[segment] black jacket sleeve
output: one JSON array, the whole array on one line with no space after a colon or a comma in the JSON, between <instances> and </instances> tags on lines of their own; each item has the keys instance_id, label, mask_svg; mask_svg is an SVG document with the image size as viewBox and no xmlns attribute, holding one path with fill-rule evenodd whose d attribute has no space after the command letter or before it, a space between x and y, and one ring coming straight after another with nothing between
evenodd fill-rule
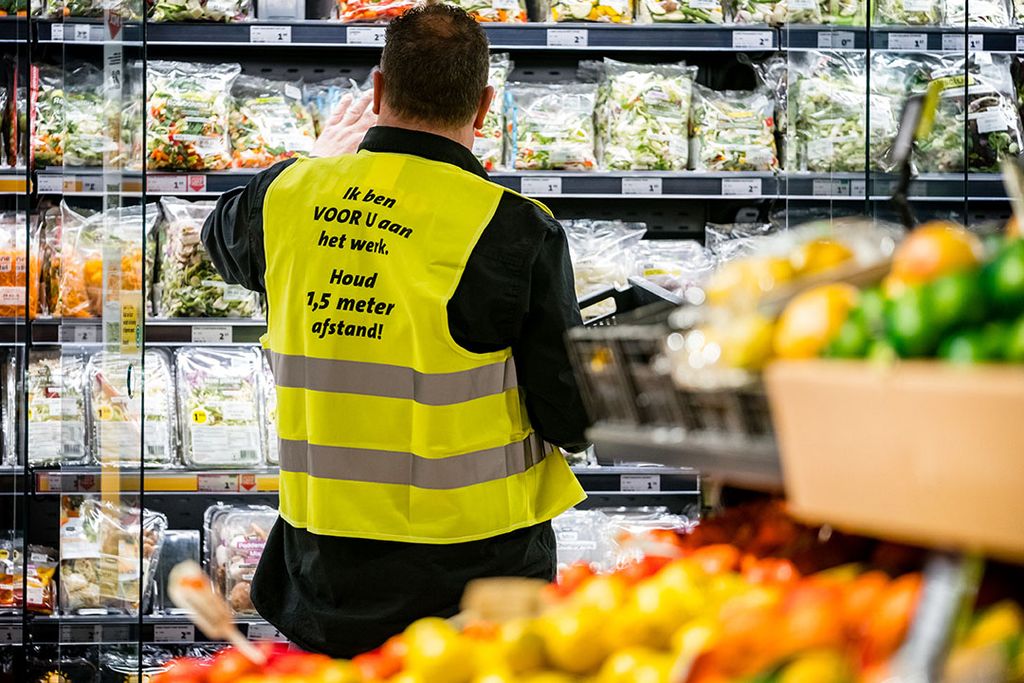
<instances>
[{"instance_id":1,"label":"black jacket sleeve","mask_svg":"<svg viewBox=\"0 0 1024 683\"><path fill-rule=\"evenodd\" d=\"M573 273L566 237L560 224L546 217L547 229L531 266L526 294L526 310L513 351L516 360L518 379L525 392L527 409L534 426L544 439L571 452L584 451L589 445L585 436L588 420L570 361L565 339L566 330L583 324L575 292Z\"/></svg>"},{"instance_id":2,"label":"black jacket sleeve","mask_svg":"<svg viewBox=\"0 0 1024 683\"><path fill-rule=\"evenodd\" d=\"M227 283L240 285L254 291L265 292L265 271L266 267L263 237L263 205L266 193L273 180L295 160L288 160L277 164L253 177L246 186L221 194L214 210L207 218L202 231L202 240L215 267Z\"/></svg>"}]
</instances>

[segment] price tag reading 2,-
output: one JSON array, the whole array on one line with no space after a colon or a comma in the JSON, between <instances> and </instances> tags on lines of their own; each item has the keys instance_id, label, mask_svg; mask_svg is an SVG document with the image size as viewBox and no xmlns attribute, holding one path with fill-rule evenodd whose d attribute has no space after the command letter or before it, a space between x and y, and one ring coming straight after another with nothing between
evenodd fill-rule
<instances>
[{"instance_id":1,"label":"price tag reading 2,-","mask_svg":"<svg viewBox=\"0 0 1024 683\"><path fill-rule=\"evenodd\" d=\"M588 29L548 29L546 35L546 44L550 47L587 47L589 38Z\"/></svg>"},{"instance_id":2,"label":"price tag reading 2,-","mask_svg":"<svg viewBox=\"0 0 1024 683\"><path fill-rule=\"evenodd\" d=\"M347 43L355 45L369 45L384 46L385 27L381 26L351 26L347 28Z\"/></svg>"},{"instance_id":3,"label":"price tag reading 2,-","mask_svg":"<svg viewBox=\"0 0 1024 683\"><path fill-rule=\"evenodd\" d=\"M722 180L722 196L760 196L762 193L762 182L760 178L731 178Z\"/></svg>"}]
</instances>

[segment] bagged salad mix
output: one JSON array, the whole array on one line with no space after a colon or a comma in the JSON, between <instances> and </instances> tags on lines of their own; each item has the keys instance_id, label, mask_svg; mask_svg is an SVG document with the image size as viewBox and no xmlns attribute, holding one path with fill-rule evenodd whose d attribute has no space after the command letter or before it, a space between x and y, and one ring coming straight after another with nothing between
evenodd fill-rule
<instances>
[{"instance_id":1,"label":"bagged salad mix","mask_svg":"<svg viewBox=\"0 0 1024 683\"><path fill-rule=\"evenodd\" d=\"M152 169L195 170L223 170L232 164L232 148L229 132L229 114L232 106L231 87L240 72L239 64L202 64L153 60L148 62L147 93L149 116L147 135L147 166Z\"/></svg>"},{"instance_id":2,"label":"bagged salad mix","mask_svg":"<svg viewBox=\"0 0 1024 683\"><path fill-rule=\"evenodd\" d=\"M32 106L33 111L31 137L31 154L36 167L59 166L63 164L66 133L66 108L63 78L60 70L56 67L32 65L31 69L33 101Z\"/></svg>"},{"instance_id":3,"label":"bagged salad mix","mask_svg":"<svg viewBox=\"0 0 1024 683\"><path fill-rule=\"evenodd\" d=\"M120 103L114 100L106 101L102 91L104 75L100 69L90 64L84 64L73 69L67 76L65 83L64 116L65 130L63 163L67 166L119 166L124 160L121 156L118 135L120 128Z\"/></svg>"},{"instance_id":4,"label":"bagged salad mix","mask_svg":"<svg viewBox=\"0 0 1024 683\"><path fill-rule=\"evenodd\" d=\"M242 22L256 19L252 0L150 0L150 20L156 22L208 21L219 22Z\"/></svg>"},{"instance_id":5,"label":"bagged salad mix","mask_svg":"<svg viewBox=\"0 0 1024 683\"><path fill-rule=\"evenodd\" d=\"M716 262L712 253L699 243L693 240L642 240L636 246L637 275L667 290L688 298L689 291L696 289L714 270Z\"/></svg>"},{"instance_id":6,"label":"bagged salad mix","mask_svg":"<svg viewBox=\"0 0 1024 683\"><path fill-rule=\"evenodd\" d=\"M588 83L546 84L516 84L508 84L505 94L506 138L506 152L509 166L519 170L591 170L595 168L594 109L597 85Z\"/></svg>"},{"instance_id":7,"label":"bagged salad mix","mask_svg":"<svg viewBox=\"0 0 1024 683\"><path fill-rule=\"evenodd\" d=\"M636 249L646 231L645 224L608 220L577 219L561 221L566 234L572 262L577 299L581 300L608 287L625 287L629 277L637 274ZM614 312L614 303L606 300L583 311L585 319Z\"/></svg>"},{"instance_id":8,"label":"bagged salad mix","mask_svg":"<svg viewBox=\"0 0 1024 683\"><path fill-rule=\"evenodd\" d=\"M234 105L230 114L230 135L232 142L233 166L237 168L263 168L296 155L310 152L316 137L311 114L303 102L301 84L276 81L241 74L233 83L232 90Z\"/></svg>"},{"instance_id":9,"label":"bagged salad mix","mask_svg":"<svg viewBox=\"0 0 1024 683\"><path fill-rule=\"evenodd\" d=\"M893 25L937 25L942 21L944 0L875 0L873 4L872 22L876 24Z\"/></svg>"},{"instance_id":10,"label":"bagged salad mix","mask_svg":"<svg viewBox=\"0 0 1024 683\"><path fill-rule=\"evenodd\" d=\"M944 24L952 27L963 28L967 24L970 28L979 27L1011 27L1010 8L1006 0L945 0L943 16Z\"/></svg>"},{"instance_id":11,"label":"bagged salad mix","mask_svg":"<svg viewBox=\"0 0 1024 683\"><path fill-rule=\"evenodd\" d=\"M260 380L261 384L262 412L261 424L263 428L262 432L264 447L264 451L267 463L271 465L279 465L280 461L277 422L277 397L275 381L265 353L262 358Z\"/></svg>"},{"instance_id":12,"label":"bagged salad mix","mask_svg":"<svg viewBox=\"0 0 1024 683\"><path fill-rule=\"evenodd\" d=\"M775 141L774 100L769 92L763 89L751 91L715 91L700 85L695 85L691 122L691 158L693 169L714 171L771 171L779 167Z\"/></svg>"},{"instance_id":13,"label":"bagged salad mix","mask_svg":"<svg viewBox=\"0 0 1024 683\"><path fill-rule=\"evenodd\" d=\"M174 384L169 359L164 352L154 349L145 351L144 359L134 355L102 351L92 356L87 365L89 415L90 419L90 454L93 460L104 465L163 467L175 464L176 457ZM143 416L142 389L145 385L145 412Z\"/></svg>"},{"instance_id":14,"label":"bagged salad mix","mask_svg":"<svg viewBox=\"0 0 1024 683\"><path fill-rule=\"evenodd\" d=\"M87 463L85 417L85 358L82 354L49 350L30 352L25 378L28 438L28 461L30 465L76 465Z\"/></svg>"},{"instance_id":15,"label":"bagged salad mix","mask_svg":"<svg viewBox=\"0 0 1024 683\"><path fill-rule=\"evenodd\" d=\"M23 539L8 535L0 539L0 613L11 612L20 612L22 608L29 612L41 614L52 614L56 606L56 588L57 552L52 548L34 544L25 547ZM22 555L23 549L27 551L27 558Z\"/></svg>"},{"instance_id":16,"label":"bagged salad mix","mask_svg":"<svg viewBox=\"0 0 1024 683\"><path fill-rule=\"evenodd\" d=\"M494 89L494 95L482 127L474 132L473 152L485 169L490 171L501 165L503 158L503 136L505 125L504 107L505 87L513 65L507 53L491 54L488 81Z\"/></svg>"},{"instance_id":17,"label":"bagged salad mix","mask_svg":"<svg viewBox=\"0 0 1024 683\"><path fill-rule=\"evenodd\" d=\"M272 507L255 505L231 505L217 504L208 508L204 516L205 542L205 560L215 588L228 602L233 612L240 615L255 615L256 611L250 596L252 580L270 532L278 517L277 511Z\"/></svg>"},{"instance_id":18,"label":"bagged salad mix","mask_svg":"<svg viewBox=\"0 0 1024 683\"><path fill-rule=\"evenodd\" d=\"M39 296L40 266L37 236L29 237L27 233L24 213L19 211L0 212L0 318L16 318L35 317L39 312ZM26 311L26 296L28 301L28 306Z\"/></svg>"},{"instance_id":19,"label":"bagged salad mix","mask_svg":"<svg viewBox=\"0 0 1024 683\"><path fill-rule=\"evenodd\" d=\"M600 87L596 115L602 168L621 170L683 170L689 161L687 140L693 84L698 68L684 63L652 65L629 64L608 59L604 63L604 75Z\"/></svg>"},{"instance_id":20,"label":"bagged salad mix","mask_svg":"<svg viewBox=\"0 0 1024 683\"><path fill-rule=\"evenodd\" d=\"M705 23L720 24L724 23L724 12L722 0L638 0L637 14L639 23Z\"/></svg>"},{"instance_id":21,"label":"bagged salad mix","mask_svg":"<svg viewBox=\"0 0 1024 683\"><path fill-rule=\"evenodd\" d=\"M585 21L619 23L629 24L633 22L634 10L634 0L550 0L548 16L551 21L558 22L578 22Z\"/></svg>"},{"instance_id":22,"label":"bagged salad mix","mask_svg":"<svg viewBox=\"0 0 1024 683\"><path fill-rule=\"evenodd\" d=\"M240 467L257 465L263 462L260 416L260 372L261 354L252 348L180 348L176 354L177 386L184 461L188 465L199 467Z\"/></svg>"},{"instance_id":23,"label":"bagged salad mix","mask_svg":"<svg viewBox=\"0 0 1024 683\"><path fill-rule=\"evenodd\" d=\"M338 0L338 11L339 19L346 22L371 22L384 23L402 14L416 5L415 0Z\"/></svg>"},{"instance_id":24,"label":"bagged salad mix","mask_svg":"<svg viewBox=\"0 0 1024 683\"><path fill-rule=\"evenodd\" d=\"M259 308L257 295L241 286L226 284L213 265L201 239L201 232L204 222L217 204L213 201L190 202L176 197L163 197L161 203L166 222L160 241L160 293L157 303L157 314L162 317L214 317L251 318L258 314Z\"/></svg>"},{"instance_id":25,"label":"bagged salad mix","mask_svg":"<svg viewBox=\"0 0 1024 683\"><path fill-rule=\"evenodd\" d=\"M316 135L321 134L324 126L329 118L337 109L345 94L350 94L354 97L358 97L372 89L372 82L369 78L362 86L349 77L339 77L316 82L304 84L302 90L304 103L312 116Z\"/></svg>"},{"instance_id":26,"label":"bagged salad mix","mask_svg":"<svg viewBox=\"0 0 1024 683\"><path fill-rule=\"evenodd\" d=\"M447 3L461 8L478 21L483 22L522 23L528 21L526 4L524 0L446 0Z\"/></svg>"},{"instance_id":27,"label":"bagged salad mix","mask_svg":"<svg viewBox=\"0 0 1024 683\"><path fill-rule=\"evenodd\" d=\"M60 535L60 602L62 613L69 614L122 613L137 615L149 600L167 522L165 515L123 503L117 503L92 497L68 497L63 499Z\"/></svg>"}]
</instances>

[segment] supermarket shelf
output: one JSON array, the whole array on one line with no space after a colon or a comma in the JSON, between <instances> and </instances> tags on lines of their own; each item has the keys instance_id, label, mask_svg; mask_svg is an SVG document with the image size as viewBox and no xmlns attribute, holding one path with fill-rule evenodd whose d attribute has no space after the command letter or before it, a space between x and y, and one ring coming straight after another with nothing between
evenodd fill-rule
<instances>
[{"instance_id":1,"label":"supermarket shelf","mask_svg":"<svg viewBox=\"0 0 1024 683\"><path fill-rule=\"evenodd\" d=\"M657 428L643 429L598 425L588 431L588 436L601 456L617 463L655 463L668 466L693 468L702 475L719 483L758 490L779 491L783 488L782 472L775 444L769 437L759 441L730 441L718 435L689 434L678 428Z\"/></svg>"},{"instance_id":2,"label":"supermarket shelf","mask_svg":"<svg viewBox=\"0 0 1024 683\"><path fill-rule=\"evenodd\" d=\"M26 194L29 188L27 168L23 167L2 167L0 170L0 195L17 195ZM0 28L4 24L0 22ZM0 38L0 44L4 41Z\"/></svg>"},{"instance_id":3,"label":"supermarket shelf","mask_svg":"<svg viewBox=\"0 0 1024 683\"><path fill-rule=\"evenodd\" d=\"M38 644L112 644L137 642L141 635L143 642L178 644L197 642L211 642L199 630L195 629L188 617L183 615L154 615L141 617L125 615L72 616L56 615L36 615L31 617L28 624L30 642ZM240 631L252 640L285 640L278 630L262 619L241 617L235 619Z\"/></svg>"},{"instance_id":4,"label":"supermarket shelf","mask_svg":"<svg viewBox=\"0 0 1024 683\"><path fill-rule=\"evenodd\" d=\"M24 644L24 631L23 627L24 617L20 612L11 612L13 613L0 614L0 647L11 646L18 646Z\"/></svg>"},{"instance_id":5,"label":"supermarket shelf","mask_svg":"<svg viewBox=\"0 0 1024 683\"><path fill-rule=\"evenodd\" d=\"M872 50L903 50L923 52L963 52L966 46L973 52L980 51L1007 52L1024 51L1024 32L1014 28L972 28L965 39L965 31L952 27L904 26L872 26L870 30ZM796 50L836 49L866 49L869 32L864 26L836 26L790 25L780 29L780 48Z\"/></svg>"},{"instance_id":6,"label":"supermarket shelf","mask_svg":"<svg viewBox=\"0 0 1024 683\"><path fill-rule=\"evenodd\" d=\"M34 20L35 31L34 37L37 42L45 44L56 44L69 43L99 45L142 46L142 22L129 22L113 25L108 30L101 18L69 18L63 21L47 20Z\"/></svg>"},{"instance_id":7,"label":"supermarket shelf","mask_svg":"<svg viewBox=\"0 0 1024 683\"><path fill-rule=\"evenodd\" d=\"M256 344L266 329L265 321L259 320L223 319L174 319L146 318L145 323L145 343L150 346L195 344L212 345ZM31 323L31 334L33 342L39 344L61 344L86 345L102 343L102 322L98 318L37 320Z\"/></svg>"},{"instance_id":8,"label":"supermarket shelf","mask_svg":"<svg viewBox=\"0 0 1024 683\"><path fill-rule=\"evenodd\" d=\"M23 17L11 17L0 17L0 43L14 43L27 41L29 24L27 18Z\"/></svg>"},{"instance_id":9,"label":"supermarket shelf","mask_svg":"<svg viewBox=\"0 0 1024 683\"><path fill-rule=\"evenodd\" d=\"M23 467L19 466L5 466L0 468L0 497L5 496L21 494L25 489L24 481L25 471ZM2 636L0 636L0 643L4 642Z\"/></svg>"},{"instance_id":10,"label":"supermarket shelf","mask_svg":"<svg viewBox=\"0 0 1024 683\"><path fill-rule=\"evenodd\" d=\"M28 327L25 321L16 319L7 318L5 319L0 319L0 346L24 343L28 337Z\"/></svg>"}]
</instances>

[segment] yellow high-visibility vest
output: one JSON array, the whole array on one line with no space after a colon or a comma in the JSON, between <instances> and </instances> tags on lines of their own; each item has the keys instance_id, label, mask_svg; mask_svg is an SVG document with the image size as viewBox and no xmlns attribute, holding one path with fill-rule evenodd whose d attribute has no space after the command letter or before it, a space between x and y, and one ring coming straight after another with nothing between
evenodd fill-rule
<instances>
[{"instance_id":1,"label":"yellow high-visibility vest","mask_svg":"<svg viewBox=\"0 0 1024 683\"><path fill-rule=\"evenodd\" d=\"M266 195L263 214L269 330L262 340L276 380L280 458L280 514L288 523L316 534L421 543L455 543L487 538L549 520L586 497L559 450L544 443L531 428L510 349L476 354L459 347L449 332L447 307L474 247L494 213L505 189L455 166L408 155L364 151L336 158L300 159L274 179Z\"/></svg>"}]
</instances>

